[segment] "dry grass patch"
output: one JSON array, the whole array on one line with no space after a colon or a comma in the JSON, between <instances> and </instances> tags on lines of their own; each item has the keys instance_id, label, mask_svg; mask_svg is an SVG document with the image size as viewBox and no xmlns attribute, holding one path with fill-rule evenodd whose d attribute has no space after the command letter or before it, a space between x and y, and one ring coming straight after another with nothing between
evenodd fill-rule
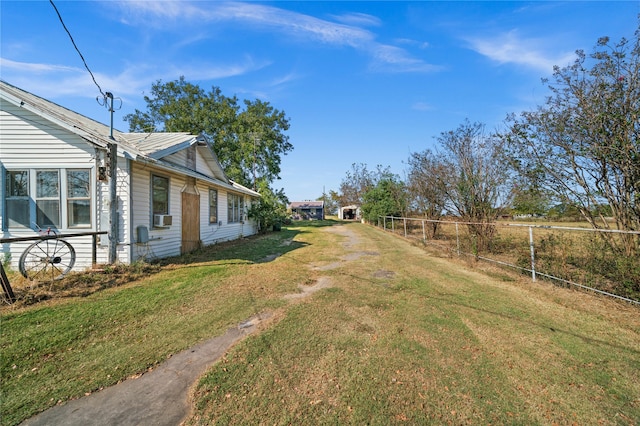
<instances>
[{"instance_id":1,"label":"dry grass patch","mask_svg":"<svg viewBox=\"0 0 640 426\"><path fill-rule=\"evenodd\" d=\"M251 337L234 350L202 380L195 393L196 411L188 424L554 424L624 423L640 417L640 379L632 372L640 366L640 314L633 308L586 294L523 281L497 272L499 280L469 268L467 264L433 257L395 237L355 223L329 235L338 235L341 243L323 261L339 265L320 271L331 278L334 285L287 309L282 320L262 335ZM349 253L377 252L380 256L361 256L351 262Z\"/></svg>"}]
</instances>

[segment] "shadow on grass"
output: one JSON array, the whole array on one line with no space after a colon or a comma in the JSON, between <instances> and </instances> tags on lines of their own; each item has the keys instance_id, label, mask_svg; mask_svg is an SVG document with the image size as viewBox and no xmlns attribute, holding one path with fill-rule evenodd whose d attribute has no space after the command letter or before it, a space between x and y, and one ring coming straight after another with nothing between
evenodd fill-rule
<instances>
[{"instance_id":1,"label":"shadow on grass","mask_svg":"<svg viewBox=\"0 0 640 426\"><path fill-rule=\"evenodd\" d=\"M89 270L84 272L68 274L63 280L36 282L27 281L18 274L10 274L14 292L17 300L12 304L13 308L34 305L47 300L77 297L85 297L105 289L116 287L151 276L170 268L197 267L210 262L229 261L228 263L263 263L272 261L285 254L308 245L309 244L293 240L297 235L307 232L304 228L332 226L341 222L330 221L302 221L283 227L281 231L255 235L235 240L213 244L183 255L146 262L140 261L132 264L104 265L98 270ZM1 300L0 305L8 305L8 300ZM14 279L17 285L13 284Z\"/></svg>"},{"instance_id":2,"label":"shadow on grass","mask_svg":"<svg viewBox=\"0 0 640 426\"><path fill-rule=\"evenodd\" d=\"M306 232L301 230L284 228L280 231L251 236L235 240L210 245L180 256L157 260L161 266L176 265L191 265L228 260L233 260L237 263L263 263L274 259L284 254L308 245L308 244L293 240L297 235Z\"/></svg>"}]
</instances>

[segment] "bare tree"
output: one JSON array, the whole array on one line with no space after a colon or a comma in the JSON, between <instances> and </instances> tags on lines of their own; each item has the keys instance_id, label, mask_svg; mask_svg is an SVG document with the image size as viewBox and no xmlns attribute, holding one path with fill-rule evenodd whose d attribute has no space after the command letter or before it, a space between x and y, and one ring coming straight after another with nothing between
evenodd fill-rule
<instances>
[{"instance_id":1,"label":"bare tree","mask_svg":"<svg viewBox=\"0 0 640 426\"><path fill-rule=\"evenodd\" d=\"M469 223L469 230L474 239L478 251L487 249L495 232L494 222L508 199L508 168L504 165L501 142L497 137L485 133L485 126L480 123L471 123L466 119L456 130L444 132L437 138L442 148L438 158L442 171L442 186L446 196L448 210Z\"/></svg>"},{"instance_id":2,"label":"bare tree","mask_svg":"<svg viewBox=\"0 0 640 426\"><path fill-rule=\"evenodd\" d=\"M422 152L412 153L408 161L409 169L407 179L407 186L410 208L417 214L433 221L428 228L430 238L436 237L438 226L438 222L434 222L440 219L445 211L446 203L446 193L444 185L446 174L445 166L431 150L428 149Z\"/></svg>"},{"instance_id":3,"label":"bare tree","mask_svg":"<svg viewBox=\"0 0 640 426\"><path fill-rule=\"evenodd\" d=\"M612 46L606 36L599 40L593 54L588 56L582 51L577 51L577 58L573 64L564 68L554 67L553 83L545 81L552 93L545 105L532 112L524 112L518 117L513 115L508 118L512 128L506 137L517 170L523 175L542 175L544 188L549 191L561 202L577 208L582 216L595 228L611 228L603 214L602 203L608 204L617 229L640 231L640 62L639 28L632 43L624 39ZM607 233L601 233L602 238L617 252L629 255L640 252L640 236L628 234L618 239Z\"/></svg>"},{"instance_id":4,"label":"bare tree","mask_svg":"<svg viewBox=\"0 0 640 426\"><path fill-rule=\"evenodd\" d=\"M356 205L363 205L363 197L366 192L374 187L380 179L390 173L389 168L384 168L380 165L377 166L376 171L370 171L365 163L353 163L351 170L346 172L346 176L342 181L340 187L340 201L343 206L355 204Z\"/></svg>"}]
</instances>

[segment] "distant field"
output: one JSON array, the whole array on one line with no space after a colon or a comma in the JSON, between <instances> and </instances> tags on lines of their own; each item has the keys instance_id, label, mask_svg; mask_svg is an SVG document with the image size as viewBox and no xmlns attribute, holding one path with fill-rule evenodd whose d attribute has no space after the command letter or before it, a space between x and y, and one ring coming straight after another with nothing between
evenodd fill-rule
<instances>
[{"instance_id":1,"label":"distant field","mask_svg":"<svg viewBox=\"0 0 640 426\"><path fill-rule=\"evenodd\" d=\"M263 330L238 344L204 376L193 391L194 412L186 424L580 424L637 424L640 412L640 308L590 294L557 287L471 261L434 256L398 237L361 223L299 222L279 232L232 245L216 247L164 264L160 270L140 280L80 297L53 300L19 308L3 307L1 334L2 425L14 425L51 405L75 398L138 374L163 361L168 356L224 331L259 311L273 313ZM303 298L284 297L321 281L329 286Z\"/></svg>"}]
</instances>

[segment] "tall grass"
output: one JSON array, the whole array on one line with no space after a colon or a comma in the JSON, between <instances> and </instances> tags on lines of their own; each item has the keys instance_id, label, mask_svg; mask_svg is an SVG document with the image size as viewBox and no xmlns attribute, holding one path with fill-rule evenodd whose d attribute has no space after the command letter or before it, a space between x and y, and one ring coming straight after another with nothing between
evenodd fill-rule
<instances>
[{"instance_id":1,"label":"tall grass","mask_svg":"<svg viewBox=\"0 0 640 426\"><path fill-rule=\"evenodd\" d=\"M615 252L594 232L579 231L570 229L550 229L533 227L534 243L535 269L538 273L558 278L555 282L564 285L568 281L640 302L640 257L623 255ZM427 222L423 231L421 219L408 219L405 224L403 220L396 218L392 229L396 233L441 249L452 255L461 254L478 258L485 258L520 268L524 274L529 274L532 267L529 236L529 229L525 226L514 227L502 222L497 222L492 237L483 247L478 245L466 226L462 223L456 228L455 223L447 222L437 222L437 232L433 232L433 223ZM560 223L544 222L535 224L552 227L556 225L567 228L576 227L588 227L585 223ZM611 234L611 240L621 240L623 236L619 234ZM391 228L388 222L386 228Z\"/></svg>"}]
</instances>

